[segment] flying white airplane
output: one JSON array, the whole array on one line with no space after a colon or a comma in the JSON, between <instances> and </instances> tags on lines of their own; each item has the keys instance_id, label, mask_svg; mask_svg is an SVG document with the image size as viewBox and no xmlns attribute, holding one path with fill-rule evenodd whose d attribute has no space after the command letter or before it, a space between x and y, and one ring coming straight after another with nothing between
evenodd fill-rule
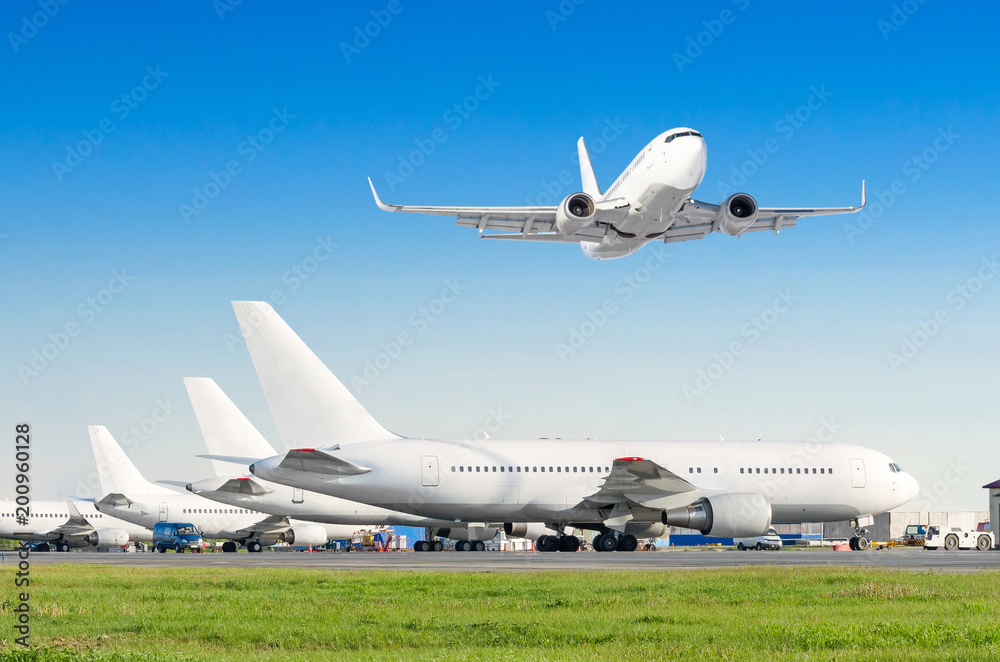
<instances>
[{"instance_id":1,"label":"flying white airplane","mask_svg":"<svg viewBox=\"0 0 1000 662\"><path fill-rule=\"evenodd\" d=\"M754 198L746 193L735 193L718 205L697 201L691 197L702 181L706 172L707 150L702 134L692 129L681 127L664 132L648 143L610 187L603 194L598 185L583 138L577 141L583 191L569 195L557 206L493 207L457 207L393 205L382 203L369 177L369 183L378 206L385 211L457 216L457 225L476 228L485 239L578 243L587 257L597 260L620 258L632 254L650 241L676 242L697 239L717 230L738 237L747 232L770 230L775 232L795 226L796 218L857 212L867 204L863 181L861 206L818 208L759 208ZM503 231L507 234L483 234L487 230Z\"/></svg>"},{"instance_id":2,"label":"flying white airplane","mask_svg":"<svg viewBox=\"0 0 1000 662\"><path fill-rule=\"evenodd\" d=\"M131 541L151 542L151 533L149 529L98 512L91 501L60 500L31 501L29 514L25 520L18 521L19 516L23 516L15 502L7 500L0 502L0 538L30 541L41 541L36 551L47 552L52 548L63 553L73 548L95 547L102 548L124 547Z\"/></svg>"},{"instance_id":3,"label":"flying white airplane","mask_svg":"<svg viewBox=\"0 0 1000 662\"><path fill-rule=\"evenodd\" d=\"M349 538L355 529L347 527L335 527L274 516L267 516L245 507L222 507L217 503L193 494L183 494L146 480L104 426L90 426L89 431L104 496L94 503L99 511L151 529L158 522L192 523L199 528L206 539L228 539L223 544L223 552L237 551L237 542L243 545L251 552L261 552L263 547L280 542L298 545L322 545L332 538Z\"/></svg>"},{"instance_id":4,"label":"flying white airplane","mask_svg":"<svg viewBox=\"0 0 1000 662\"><path fill-rule=\"evenodd\" d=\"M281 436L300 448L252 463L251 473L266 480L424 516L519 527L526 522L546 522L558 534L539 539L539 551L576 550L580 540L562 534L566 527L598 530L595 549L634 551L637 537L655 537L669 525L697 529L707 536L746 537L764 534L771 522L852 521L858 534L852 544L866 547L865 528L872 516L903 504L917 494L917 482L882 453L855 445L818 443L605 441L586 440L466 441L403 438L386 431L352 397L347 417L340 383L266 302L234 302L234 308L273 415L290 432Z\"/></svg>"},{"instance_id":5,"label":"flying white airplane","mask_svg":"<svg viewBox=\"0 0 1000 662\"><path fill-rule=\"evenodd\" d=\"M186 488L194 494L221 503L279 516L326 524L350 525L352 531L360 527L393 525L432 528L431 539L439 536L457 540L456 547L459 551L485 551L485 541L493 539L497 533L496 527L469 527L449 519L435 519L379 508L318 493L265 481L247 474L232 475L229 464L212 460L218 477L187 484ZM185 378L185 384L210 455L247 458L246 466L257 458L273 456L276 451L211 378Z\"/></svg>"}]
</instances>

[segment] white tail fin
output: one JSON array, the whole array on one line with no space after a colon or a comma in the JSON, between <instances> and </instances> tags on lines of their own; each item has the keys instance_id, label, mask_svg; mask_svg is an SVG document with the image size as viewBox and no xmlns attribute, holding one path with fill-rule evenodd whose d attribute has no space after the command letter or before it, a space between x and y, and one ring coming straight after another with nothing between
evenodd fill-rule
<instances>
[{"instance_id":1,"label":"white tail fin","mask_svg":"<svg viewBox=\"0 0 1000 662\"><path fill-rule=\"evenodd\" d=\"M578 139L578 153L581 172L582 188L583 192L589 195L596 200L600 198L602 194L597 181L589 156L583 136Z\"/></svg>"},{"instance_id":2,"label":"white tail fin","mask_svg":"<svg viewBox=\"0 0 1000 662\"><path fill-rule=\"evenodd\" d=\"M370 440L398 438L380 425L269 305L264 302L233 302L234 310L283 443L290 448L306 447L317 448L335 444L346 444Z\"/></svg>"},{"instance_id":3,"label":"white tail fin","mask_svg":"<svg viewBox=\"0 0 1000 662\"><path fill-rule=\"evenodd\" d=\"M146 480L125 453L107 429L103 426L89 426L89 432L100 480L103 496L111 494L135 495L152 494L177 494L174 491Z\"/></svg>"},{"instance_id":4,"label":"white tail fin","mask_svg":"<svg viewBox=\"0 0 1000 662\"><path fill-rule=\"evenodd\" d=\"M246 456L261 459L277 455L275 450L213 380L206 378L185 378L184 381L203 437L205 441L210 455L225 456ZM233 475L233 468L231 464L215 460L211 460L216 476L221 477Z\"/></svg>"}]
</instances>

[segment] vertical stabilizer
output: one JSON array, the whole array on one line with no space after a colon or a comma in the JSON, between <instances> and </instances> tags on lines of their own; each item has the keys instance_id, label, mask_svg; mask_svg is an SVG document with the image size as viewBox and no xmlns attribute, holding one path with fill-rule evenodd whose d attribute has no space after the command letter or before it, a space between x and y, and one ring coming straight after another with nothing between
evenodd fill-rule
<instances>
[{"instance_id":1,"label":"vertical stabilizer","mask_svg":"<svg viewBox=\"0 0 1000 662\"><path fill-rule=\"evenodd\" d=\"M578 151L581 173L582 191L596 200L600 198L602 194L597 181L590 159L583 136L578 139Z\"/></svg>"},{"instance_id":2,"label":"vertical stabilizer","mask_svg":"<svg viewBox=\"0 0 1000 662\"><path fill-rule=\"evenodd\" d=\"M275 450L213 380L206 378L185 378L184 380L197 420L210 455L265 458L277 455ZM217 477L230 476L233 472L233 467L231 463L212 460L213 468Z\"/></svg>"},{"instance_id":3,"label":"vertical stabilizer","mask_svg":"<svg viewBox=\"0 0 1000 662\"><path fill-rule=\"evenodd\" d=\"M398 437L383 428L268 304L264 302L232 302L235 313L283 443L290 448L308 447L312 448Z\"/></svg>"},{"instance_id":4,"label":"vertical stabilizer","mask_svg":"<svg viewBox=\"0 0 1000 662\"><path fill-rule=\"evenodd\" d=\"M110 494L136 495L155 494L177 494L174 491L146 480L125 453L107 429L103 426L89 426L89 432L101 485L103 496Z\"/></svg>"}]
</instances>

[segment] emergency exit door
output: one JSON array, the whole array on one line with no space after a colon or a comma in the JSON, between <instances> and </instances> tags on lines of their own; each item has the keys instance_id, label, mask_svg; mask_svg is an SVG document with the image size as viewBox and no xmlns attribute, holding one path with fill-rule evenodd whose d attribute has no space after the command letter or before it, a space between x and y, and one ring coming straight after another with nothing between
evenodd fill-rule
<instances>
[{"instance_id":1,"label":"emergency exit door","mask_svg":"<svg viewBox=\"0 0 1000 662\"><path fill-rule=\"evenodd\" d=\"M439 486L439 477L438 458L435 456L421 456L421 481L423 486Z\"/></svg>"}]
</instances>

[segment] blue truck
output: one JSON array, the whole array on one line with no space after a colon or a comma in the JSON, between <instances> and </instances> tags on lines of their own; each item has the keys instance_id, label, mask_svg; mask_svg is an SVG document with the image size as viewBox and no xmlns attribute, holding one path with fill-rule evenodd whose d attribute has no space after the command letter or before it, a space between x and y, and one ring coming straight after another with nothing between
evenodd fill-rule
<instances>
[{"instance_id":1,"label":"blue truck","mask_svg":"<svg viewBox=\"0 0 1000 662\"><path fill-rule=\"evenodd\" d=\"M154 525L152 540L155 546L156 552L165 553L168 548L172 548L176 553L182 553L187 549L197 552L202 552L204 548L203 537L200 531L191 523L173 523L161 522Z\"/></svg>"}]
</instances>

